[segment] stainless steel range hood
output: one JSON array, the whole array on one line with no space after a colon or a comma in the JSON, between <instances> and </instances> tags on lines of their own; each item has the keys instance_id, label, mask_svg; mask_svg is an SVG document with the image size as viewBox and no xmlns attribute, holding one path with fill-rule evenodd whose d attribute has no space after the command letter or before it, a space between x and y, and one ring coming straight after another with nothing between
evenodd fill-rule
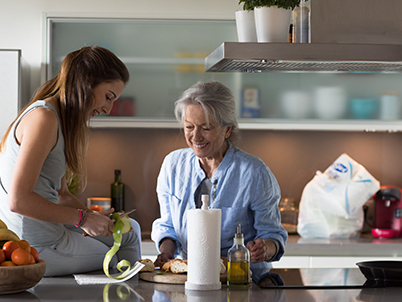
<instances>
[{"instance_id":1,"label":"stainless steel range hood","mask_svg":"<svg viewBox=\"0 0 402 302\"><path fill-rule=\"evenodd\" d=\"M205 59L205 70L209 72L267 72L271 71L294 72L378 72L402 72L402 44L379 44L323 43L246 43L224 42Z\"/></svg>"}]
</instances>

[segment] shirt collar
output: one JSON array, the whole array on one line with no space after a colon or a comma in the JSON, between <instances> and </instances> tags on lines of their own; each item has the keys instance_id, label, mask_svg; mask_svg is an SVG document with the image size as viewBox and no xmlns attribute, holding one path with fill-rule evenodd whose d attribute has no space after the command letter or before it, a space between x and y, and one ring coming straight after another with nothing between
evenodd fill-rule
<instances>
[{"instance_id":1,"label":"shirt collar","mask_svg":"<svg viewBox=\"0 0 402 302\"><path fill-rule=\"evenodd\" d=\"M220 180L218 179L222 176L232 163L233 161L235 147L229 143L229 147L223 158L223 159L218 168L214 174L211 179L211 180L213 184L215 180ZM197 174L203 179L207 176L201 167L200 162L198 157L194 156L195 160L196 160Z\"/></svg>"}]
</instances>

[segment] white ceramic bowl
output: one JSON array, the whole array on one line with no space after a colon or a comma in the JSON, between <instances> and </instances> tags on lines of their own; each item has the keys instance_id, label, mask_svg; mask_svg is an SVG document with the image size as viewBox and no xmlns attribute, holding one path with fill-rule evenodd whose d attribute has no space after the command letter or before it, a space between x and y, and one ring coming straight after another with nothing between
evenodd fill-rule
<instances>
[{"instance_id":1,"label":"white ceramic bowl","mask_svg":"<svg viewBox=\"0 0 402 302\"><path fill-rule=\"evenodd\" d=\"M309 96L306 92L294 90L295 91L286 91L282 94L280 102L281 110L285 118L296 119L304 119L309 117L311 113L311 100Z\"/></svg>"},{"instance_id":2,"label":"white ceramic bowl","mask_svg":"<svg viewBox=\"0 0 402 302\"><path fill-rule=\"evenodd\" d=\"M316 116L321 119L330 120L339 119L345 117L346 112L347 108L347 97L345 92L342 88L338 87L318 87L315 92L315 107L314 105Z\"/></svg>"}]
</instances>

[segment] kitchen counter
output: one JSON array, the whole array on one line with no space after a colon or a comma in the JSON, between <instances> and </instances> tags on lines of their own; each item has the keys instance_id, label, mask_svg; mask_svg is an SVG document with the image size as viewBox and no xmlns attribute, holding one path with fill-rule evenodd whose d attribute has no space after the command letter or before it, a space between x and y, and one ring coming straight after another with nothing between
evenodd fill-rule
<instances>
[{"instance_id":1,"label":"kitchen counter","mask_svg":"<svg viewBox=\"0 0 402 302\"><path fill-rule=\"evenodd\" d=\"M216 291L196 291L186 292L184 285L164 284L152 283L140 280L135 277L123 283L102 285L78 285L72 276L43 278L35 287L24 292L0 296L1 301L96 301L126 301L132 301L179 302L183 301L234 302L259 302L263 301L276 302L286 302L340 301L345 302L349 301L386 302L400 301L402 294L402 288L360 288L338 289L278 289L274 288L262 289L253 284L252 288L245 290L232 290L223 284L221 289Z\"/></svg>"},{"instance_id":2,"label":"kitchen counter","mask_svg":"<svg viewBox=\"0 0 402 302\"><path fill-rule=\"evenodd\" d=\"M363 235L354 239L329 239L307 238L302 238L298 235L289 235L289 237L285 247L286 251L285 256L363 256L398 257L402 257L402 238L392 239L381 239L375 238L370 235ZM154 242L146 239L143 243L143 255L156 256L157 252Z\"/></svg>"},{"instance_id":3,"label":"kitchen counter","mask_svg":"<svg viewBox=\"0 0 402 302\"><path fill-rule=\"evenodd\" d=\"M379 239L367 234L364 234L359 237L352 239L326 239L306 238L302 238L298 235L290 235L286 247L286 256L352 256L373 257L377 256L382 257L402 257L402 238L392 239Z\"/></svg>"}]
</instances>

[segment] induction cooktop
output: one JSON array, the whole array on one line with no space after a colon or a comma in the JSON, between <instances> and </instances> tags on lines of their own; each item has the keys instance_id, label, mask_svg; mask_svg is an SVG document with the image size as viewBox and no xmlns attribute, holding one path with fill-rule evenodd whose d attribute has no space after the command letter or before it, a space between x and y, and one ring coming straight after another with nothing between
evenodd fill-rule
<instances>
[{"instance_id":1,"label":"induction cooktop","mask_svg":"<svg viewBox=\"0 0 402 302\"><path fill-rule=\"evenodd\" d=\"M358 268L304 268L299 269L270 269L269 276L272 282L267 282L259 287L268 288L306 288L315 289L328 288L332 289L343 288L353 288L376 287L398 286L402 288L402 283L393 283L375 280L367 280L366 278Z\"/></svg>"}]
</instances>

